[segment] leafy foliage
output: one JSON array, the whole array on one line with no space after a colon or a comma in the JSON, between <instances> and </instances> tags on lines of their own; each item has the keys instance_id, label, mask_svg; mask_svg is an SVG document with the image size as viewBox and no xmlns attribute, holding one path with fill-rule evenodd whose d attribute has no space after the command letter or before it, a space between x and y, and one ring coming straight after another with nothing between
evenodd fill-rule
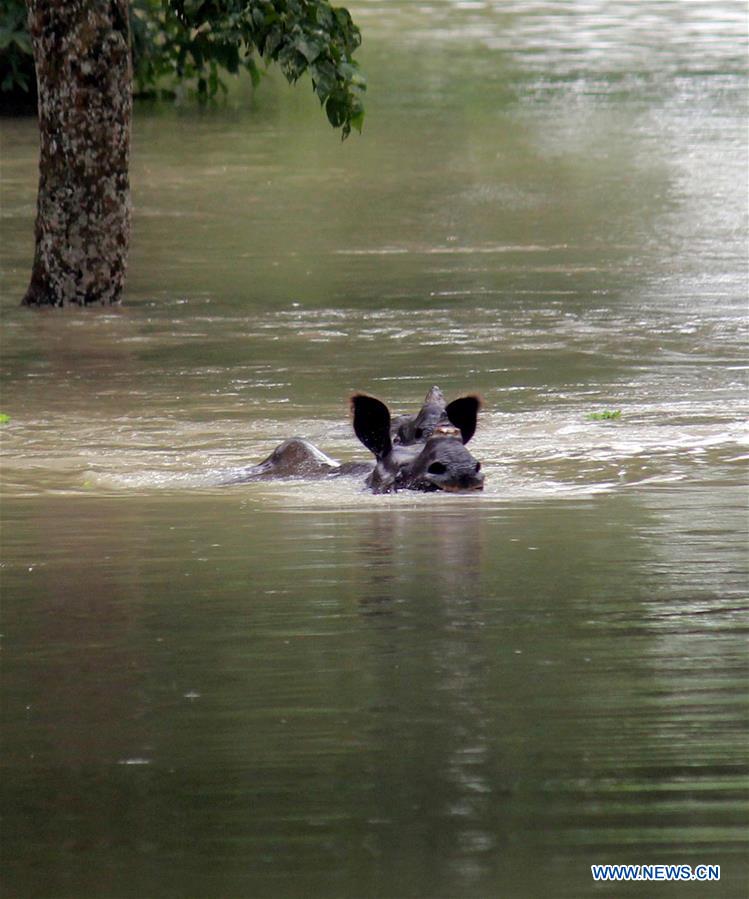
<instances>
[{"instance_id":1,"label":"leafy foliage","mask_svg":"<svg viewBox=\"0 0 749 899\"><path fill-rule=\"evenodd\" d=\"M258 61L277 62L288 81L294 83L307 71L311 76L313 88L331 123L347 137L352 127L361 130L364 116L362 97L367 85L353 56L362 38L347 9L333 7L328 0L135 0L130 4L135 93L141 96L173 96L177 83L194 84L199 97L209 99L226 90L224 73L236 74L246 69L256 86L263 75ZM27 90L33 81L33 60L26 25L25 4L20 0L0 0L0 76L0 91Z\"/></svg>"},{"instance_id":2,"label":"leafy foliage","mask_svg":"<svg viewBox=\"0 0 749 899\"><path fill-rule=\"evenodd\" d=\"M334 7L326 0L165 0L141 0L133 8L133 38L137 88L142 91L163 81L196 80L198 95L211 98L226 87L220 73L236 74L244 68L257 86L262 74L257 57L278 63L288 82L294 83L307 71L311 76L314 90L332 125L341 128L344 139L353 128L361 130L364 114L361 97L366 85L353 56L361 41L360 33L346 9Z\"/></svg>"}]
</instances>

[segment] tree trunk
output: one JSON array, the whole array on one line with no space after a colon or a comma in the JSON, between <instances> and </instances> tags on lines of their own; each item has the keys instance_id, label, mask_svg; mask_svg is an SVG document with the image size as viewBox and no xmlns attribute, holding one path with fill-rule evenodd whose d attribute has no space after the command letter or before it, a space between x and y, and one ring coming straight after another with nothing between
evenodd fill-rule
<instances>
[{"instance_id":1,"label":"tree trunk","mask_svg":"<svg viewBox=\"0 0 749 899\"><path fill-rule=\"evenodd\" d=\"M40 141L40 174L35 234L36 248L30 285L22 303L28 305L106 304L118 302L124 285L130 229L129 154L132 101L132 74L127 0L89 0L83 3L66 0L29 0L28 8L38 86Z\"/></svg>"}]
</instances>

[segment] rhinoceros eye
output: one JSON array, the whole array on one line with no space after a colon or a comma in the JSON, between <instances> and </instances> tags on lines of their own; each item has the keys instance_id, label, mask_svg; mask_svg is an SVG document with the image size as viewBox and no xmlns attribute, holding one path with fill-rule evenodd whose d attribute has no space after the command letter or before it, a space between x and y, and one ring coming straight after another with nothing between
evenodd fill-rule
<instances>
[{"instance_id":1,"label":"rhinoceros eye","mask_svg":"<svg viewBox=\"0 0 749 899\"><path fill-rule=\"evenodd\" d=\"M447 467L443 463L439 462L434 462L428 467L427 472L431 474L439 475L443 474L447 471Z\"/></svg>"}]
</instances>

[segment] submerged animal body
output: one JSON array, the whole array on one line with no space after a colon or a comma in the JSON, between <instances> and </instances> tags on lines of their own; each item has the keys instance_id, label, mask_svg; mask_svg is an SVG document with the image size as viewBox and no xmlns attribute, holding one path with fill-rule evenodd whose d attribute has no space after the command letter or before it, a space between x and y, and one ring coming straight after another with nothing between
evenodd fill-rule
<instances>
[{"instance_id":1,"label":"submerged animal body","mask_svg":"<svg viewBox=\"0 0 749 899\"><path fill-rule=\"evenodd\" d=\"M375 467L365 483L374 493L386 493L401 490L464 492L483 490L484 479L480 464L465 447L475 432L480 400L474 396L461 397L444 407L444 414L447 424L441 423L442 416L423 443L400 445L393 442L391 416L387 407L381 400L360 393L352 398L355 432L358 438L375 456Z\"/></svg>"},{"instance_id":2,"label":"submerged animal body","mask_svg":"<svg viewBox=\"0 0 749 899\"><path fill-rule=\"evenodd\" d=\"M233 477L225 481L224 484L236 484L260 479L291 478L316 479L354 475L365 475L371 472L373 467L371 463L342 463L326 454L304 438L294 437L284 441L265 459L259 463L239 470Z\"/></svg>"},{"instance_id":3,"label":"submerged animal body","mask_svg":"<svg viewBox=\"0 0 749 899\"><path fill-rule=\"evenodd\" d=\"M475 431L480 401L474 396L463 397L447 404L439 387L433 387L427 395L420 411L415 415L392 418L387 406L380 400L364 394L356 394L351 401L354 429L358 438L375 456L375 463L342 463L327 455L305 439L296 437L283 441L263 462L241 469L223 483L234 484L269 478L293 478L316 479L367 475L366 486L377 494L403 490L463 492L483 489L484 476L480 464L465 447Z\"/></svg>"}]
</instances>

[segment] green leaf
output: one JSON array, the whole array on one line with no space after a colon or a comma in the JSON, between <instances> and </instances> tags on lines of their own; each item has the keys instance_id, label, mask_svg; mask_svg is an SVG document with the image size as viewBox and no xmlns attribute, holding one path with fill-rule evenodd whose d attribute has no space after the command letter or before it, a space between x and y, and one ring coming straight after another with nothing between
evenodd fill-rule
<instances>
[{"instance_id":1,"label":"green leaf","mask_svg":"<svg viewBox=\"0 0 749 899\"><path fill-rule=\"evenodd\" d=\"M332 28L334 20L333 13L330 7L326 4L324 5L318 5L316 12L316 19L319 26L328 31Z\"/></svg>"},{"instance_id":2,"label":"green leaf","mask_svg":"<svg viewBox=\"0 0 749 899\"><path fill-rule=\"evenodd\" d=\"M250 75L253 87L256 88L260 83L262 74L253 58L249 58L245 63L245 67L248 71Z\"/></svg>"},{"instance_id":3,"label":"green leaf","mask_svg":"<svg viewBox=\"0 0 749 899\"><path fill-rule=\"evenodd\" d=\"M364 109L360 107L360 110L350 117L350 122L351 126L356 129L359 134L361 134L363 126L365 115Z\"/></svg>"},{"instance_id":4,"label":"green leaf","mask_svg":"<svg viewBox=\"0 0 749 899\"><path fill-rule=\"evenodd\" d=\"M295 49L304 56L308 63L312 63L317 59L321 52L321 47L313 41L302 38L295 42Z\"/></svg>"},{"instance_id":5,"label":"green leaf","mask_svg":"<svg viewBox=\"0 0 749 899\"><path fill-rule=\"evenodd\" d=\"M310 69L315 91L323 103L337 86L336 71L332 63L326 60L318 60Z\"/></svg>"},{"instance_id":6,"label":"green leaf","mask_svg":"<svg viewBox=\"0 0 749 899\"><path fill-rule=\"evenodd\" d=\"M330 96L327 101L325 107L327 116L330 123L334 128L342 127L346 121L347 117L347 108L345 102L341 99L340 92Z\"/></svg>"},{"instance_id":7,"label":"green leaf","mask_svg":"<svg viewBox=\"0 0 749 899\"><path fill-rule=\"evenodd\" d=\"M33 51L30 39L25 33L17 31L11 36L13 41L16 45L23 53L31 55Z\"/></svg>"},{"instance_id":8,"label":"green leaf","mask_svg":"<svg viewBox=\"0 0 749 899\"><path fill-rule=\"evenodd\" d=\"M4 424L8 423L11 419L9 415L5 413L0 413L0 424Z\"/></svg>"},{"instance_id":9,"label":"green leaf","mask_svg":"<svg viewBox=\"0 0 749 899\"><path fill-rule=\"evenodd\" d=\"M258 48L263 55L275 59L276 52L281 44L283 37L281 29L275 26L268 34L264 42L264 46Z\"/></svg>"}]
</instances>

